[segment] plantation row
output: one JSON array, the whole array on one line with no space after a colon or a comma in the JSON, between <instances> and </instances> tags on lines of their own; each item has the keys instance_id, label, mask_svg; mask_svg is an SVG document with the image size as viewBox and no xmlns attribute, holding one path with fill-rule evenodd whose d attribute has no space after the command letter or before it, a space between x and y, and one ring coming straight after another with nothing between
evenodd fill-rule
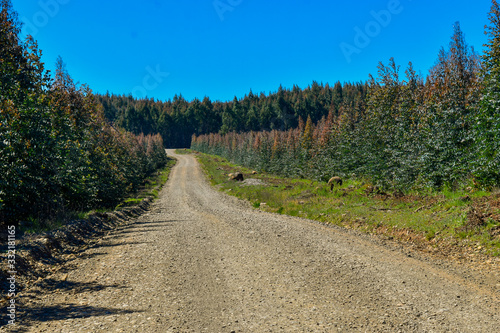
<instances>
[{"instance_id":1,"label":"plantation row","mask_svg":"<svg viewBox=\"0 0 500 333\"><path fill-rule=\"evenodd\" d=\"M127 192L137 189L146 176L165 165L167 159L160 135L135 135L113 127L106 122L102 108L88 87L76 87L66 71L62 59L58 60L55 78L51 78L40 59L40 52L35 41L29 38L24 42L19 39L20 27L16 14L12 9L10 1L2 0L0 4L0 111L0 224L16 223L24 219L43 219L64 217L68 212L115 206Z\"/></svg>"},{"instance_id":2,"label":"plantation row","mask_svg":"<svg viewBox=\"0 0 500 333\"><path fill-rule=\"evenodd\" d=\"M192 137L192 148L199 151L223 156L236 163L286 176L311 178L325 181L334 175L363 177L384 188L432 188L472 186L489 187L500 185L500 116L498 104L500 100L500 82L497 78L500 73L500 12L497 4L494 0L489 17L492 25L486 29L489 39L488 48L482 59L468 46L457 22L448 48L440 50L438 60L425 79L415 73L410 63L402 80L399 66L391 59L388 65L379 64L377 78L370 77L366 108L345 107L337 114L332 113L315 124L309 117L305 125L301 119L298 128L285 131L272 131L201 135Z\"/></svg>"},{"instance_id":3,"label":"plantation row","mask_svg":"<svg viewBox=\"0 0 500 333\"><path fill-rule=\"evenodd\" d=\"M255 94L251 91L241 99L235 98L231 101L224 102L218 101L213 101L207 96L201 101L196 98L189 102L181 96L174 96L173 100L161 101L153 99L135 99L131 96L103 95L96 96L102 105L107 119L118 126L136 134L143 133L160 133L166 143L173 147L190 147L192 133L197 135L220 132L220 133L269 130L286 130L297 127L299 116L306 120L309 115L315 123L332 111L336 113L348 105L362 107L365 98L367 87L367 83L343 83L337 82L332 86L325 84L314 82L304 90L295 85L292 89L287 89L280 86L276 92L267 95L263 93Z\"/></svg>"}]
</instances>

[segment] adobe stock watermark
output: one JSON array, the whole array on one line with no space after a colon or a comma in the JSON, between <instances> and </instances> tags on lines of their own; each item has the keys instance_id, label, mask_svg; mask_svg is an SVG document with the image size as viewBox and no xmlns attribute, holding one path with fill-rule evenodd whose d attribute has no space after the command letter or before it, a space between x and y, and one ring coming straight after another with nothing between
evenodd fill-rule
<instances>
[{"instance_id":1,"label":"adobe stock watermark","mask_svg":"<svg viewBox=\"0 0 500 333\"><path fill-rule=\"evenodd\" d=\"M224 14L227 12L231 12L238 6L242 4L243 0L214 0L213 2L213 6L221 21L224 21Z\"/></svg>"},{"instance_id":2,"label":"adobe stock watermark","mask_svg":"<svg viewBox=\"0 0 500 333\"><path fill-rule=\"evenodd\" d=\"M16 266L16 230L14 225L10 225L8 228L8 251L7 255L8 265L8 272L7 283L8 281L7 297L8 303L6 308L8 320L8 326L14 326L16 319L16 303L15 305L17 287L16 289L16 273L17 275Z\"/></svg>"},{"instance_id":3,"label":"adobe stock watermark","mask_svg":"<svg viewBox=\"0 0 500 333\"><path fill-rule=\"evenodd\" d=\"M351 63L353 54L360 54L362 50L370 45L371 41L381 33L383 29L389 26L394 16L401 14L404 9L400 0L389 0L385 9L377 11L371 10L370 14L373 19L366 23L363 28L356 26L354 27L355 35L354 34L353 44L344 42L340 43L339 46L348 64Z\"/></svg>"},{"instance_id":4,"label":"adobe stock watermark","mask_svg":"<svg viewBox=\"0 0 500 333\"><path fill-rule=\"evenodd\" d=\"M139 98L142 97L146 97L149 91L156 89L171 73L161 71L159 63L154 70L151 66L146 66L146 72L149 73L145 75L142 81L142 85L135 86L132 90L132 95Z\"/></svg>"},{"instance_id":5,"label":"adobe stock watermark","mask_svg":"<svg viewBox=\"0 0 500 333\"><path fill-rule=\"evenodd\" d=\"M51 18L53 18L59 14L61 6L67 4L72 0L41 0L37 2L41 9L34 14L31 19L25 17L21 17L21 20L24 24L26 29L27 29L26 33L34 37L38 33L40 29L44 27L49 23Z\"/></svg>"}]
</instances>

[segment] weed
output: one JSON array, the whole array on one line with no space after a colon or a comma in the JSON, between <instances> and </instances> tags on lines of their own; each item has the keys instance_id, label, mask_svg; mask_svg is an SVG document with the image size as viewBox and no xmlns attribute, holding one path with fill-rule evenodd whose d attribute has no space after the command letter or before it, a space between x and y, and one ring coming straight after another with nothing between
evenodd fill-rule
<instances>
[{"instance_id":1,"label":"weed","mask_svg":"<svg viewBox=\"0 0 500 333\"><path fill-rule=\"evenodd\" d=\"M425 236L428 241L429 239L429 241L433 239L435 237L436 233L436 231L435 230L431 230L427 232Z\"/></svg>"}]
</instances>

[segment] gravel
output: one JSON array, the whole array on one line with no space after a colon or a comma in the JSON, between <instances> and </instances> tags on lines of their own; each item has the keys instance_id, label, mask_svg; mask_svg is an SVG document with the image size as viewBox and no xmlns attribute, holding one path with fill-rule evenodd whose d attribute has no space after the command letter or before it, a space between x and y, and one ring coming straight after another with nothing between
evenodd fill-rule
<instances>
[{"instance_id":1,"label":"gravel","mask_svg":"<svg viewBox=\"0 0 500 333\"><path fill-rule=\"evenodd\" d=\"M500 324L499 294L495 289L499 280L489 279L487 284L463 276L468 275L417 258L339 228L330 227L307 220L262 212L251 208L249 204L214 190L208 183L195 158L189 155L175 155L171 149L167 152L179 159L159 199L153 203L149 212L139 217L135 223L117 228L95 245L68 262L66 268L37 283L20 296L17 330L31 332L337 332L496 332ZM498 272L484 272L491 275L498 278Z\"/></svg>"}]
</instances>

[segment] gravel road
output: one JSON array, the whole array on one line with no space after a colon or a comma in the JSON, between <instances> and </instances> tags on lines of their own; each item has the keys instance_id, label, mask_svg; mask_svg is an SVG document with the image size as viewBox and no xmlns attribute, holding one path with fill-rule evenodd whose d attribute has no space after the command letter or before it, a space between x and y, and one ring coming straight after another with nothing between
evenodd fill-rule
<instances>
[{"instance_id":1,"label":"gravel road","mask_svg":"<svg viewBox=\"0 0 500 333\"><path fill-rule=\"evenodd\" d=\"M24 293L18 329L30 332L338 332L499 332L500 318L498 272L489 272L489 282L479 281L426 261L420 260L351 232L306 220L261 212L244 203L211 188L194 157L187 155L175 155L173 150L167 150L179 160L167 184L149 213L142 216L134 223L117 229L71 262L66 272L61 271L50 278L51 287L42 289L35 287Z\"/></svg>"}]
</instances>

